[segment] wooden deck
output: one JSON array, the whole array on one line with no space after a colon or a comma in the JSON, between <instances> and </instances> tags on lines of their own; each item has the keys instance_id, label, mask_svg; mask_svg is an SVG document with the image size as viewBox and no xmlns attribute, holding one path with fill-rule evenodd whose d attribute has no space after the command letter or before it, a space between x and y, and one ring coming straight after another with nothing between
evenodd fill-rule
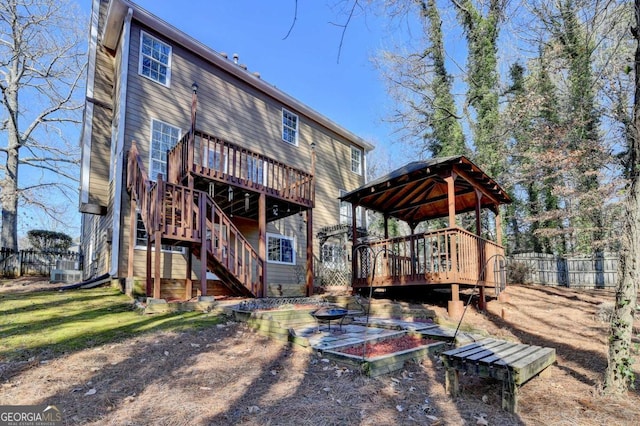
<instances>
[{"instance_id":1,"label":"wooden deck","mask_svg":"<svg viewBox=\"0 0 640 426\"><path fill-rule=\"evenodd\" d=\"M486 378L493 378L502 381L502 407L511 413L516 413L518 409L518 388L556 361L556 352L554 348L548 348L515 343L493 339L485 339L462 347L444 352L441 355L446 368L446 389L452 396L456 396L459 392L458 376L460 372Z\"/></svg>"}]
</instances>

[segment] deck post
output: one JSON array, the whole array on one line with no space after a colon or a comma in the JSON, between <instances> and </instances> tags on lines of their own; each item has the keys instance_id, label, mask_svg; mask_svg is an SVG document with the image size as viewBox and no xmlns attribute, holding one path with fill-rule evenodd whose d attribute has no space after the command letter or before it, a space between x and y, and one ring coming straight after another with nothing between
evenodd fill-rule
<instances>
[{"instance_id":1,"label":"deck post","mask_svg":"<svg viewBox=\"0 0 640 426\"><path fill-rule=\"evenodd\" d=\"M153 297L157 299L161 298L161 245L162 247L161 241L162 235L160 230L155 231L154 246L155 251L154 254L154 268L153 291Z\"/></svg>"},{"instance_id":2,"label":"deck post","mask_svg":"<svg viewBox=\"0 0 640 426\"><path fill-rule=\"evenodd\" d=\"M306 292L307 296L312 296L314 289L314 281L313 258L313 220L312 209L308 209L306 212L307 225L306 234L307 239L306 254L306 285L307 289Z\"/></svg>"},{"instance_id":3,"label":"deck post","mask_svg":"<svg viewBox=\"0 0 640 426\"><path fill-rule=\"evenodd\" d=\"M267 297L266 280L267 269L266 254L266 231L267 227L266 220L266 194L262 191L259 196L258 222L259 234L258 254L263 263L262 273L260 285L260 288L257 295L259 297Z\"/></svg>"},{"instance_id":4,"label":"deck post","mask_svg":"<svg viewBox=\"0 0 640 426\"><path fill-rule=\"evenodd\" d=\"M352 230L352 269L351 267L352 275L352 286L357 276L357 255L356 251L357 243L357 225L356 214L357 208L354 202L351 204L352 216L352 224L351 222Z\"/></svg>"},{"instance_id":5,"label":"deck post","mask_svg":"<svg viewBox=\"0 0 640 426\"><path fill-rule=\"evenodd\" d=\"M389 231L388 226L389 216L390 215L386 214L384 216L384 237L385 239L389 239Z\"/></svg>"},{"instance_id":6,"label":"deck post","mask_svg":"<svg viewBox=\"0 0 640 426\"><path fill-rule=\"evenodd\" d=\"M129 279L133 279L134 269L134 250L136 234L137 216L136 207L137 209L137 204L132 192L130 200L130 211L129 234L129 244L128 253L127 272L127 276Z\"/></svg>"},{"instance_id":7,"label":"deck post","mask_svg":"<svg viewBox=\"0 0 640 426\"><path fill-rule=\"evenodd\" d=\"M485 285L486 281L485 276L486 272L485 267L486 257L484 241L478 239L477 245L478 259L478 278L479 292L478 309L482 311L486 309ZM482 234L481 219L481 210L482 192L478 189L475 190L476 201L475 205L476 227L476 235L480 238Z\"/></svg>"},{"instance_id":8,"label":"deck post","mask_svg":"<svg viewBox=\"0 0 640 426\"><path fill-rule=\"evenodd\" d=\"M151 234L147 232L146 256L146 297L153 297L153 292L152 269L152 253Z\"/></svg>"},{"instance_id":9,"label":"deck post","mask_svg":"<svg viewBox=\"0 0 640 426\"><path fill-rule=\"evenodd\" d=\"M200 233L201 231L200 240L200 282L198 294L200 296L207 296L207 266L208 252L207 229L207 213L206 209L208 204L205 197L199 197L199 207ZM212 254L215 249L214 246L214 232L216 217L216 211L212 204L211 209L211 248Z\"/></svg>"},{"instance_id":10,"label":"deck post","mask_svg":"<svg viewBox=\"0 0 640 426\"><path fill-rule=\"evenodd\" d=\"M447 185L447 193L449 213L449 228L455 228L456 224L455 185L456 173L452 171L451 175L445 178ZM451 284L451 299L448 303L448 315L453 318L457 318L461 317L463 310L463 303L459 298L459 284ZM457 254L458 248L453 237L451 243L451 274L457 277L458 276L457 267Z\"/></svg>"},{"instance_id":11,"label":"deck post","mask_svg":"<svg viewBox=\"0 0 640 426\"><path fill-rule=\"evenodd\" d=\"M186 251L186 269L185 292L185 300L189 301L192 297L192 267L193 269L191 248L187 246Z\"/></svg>"}]
</instances>

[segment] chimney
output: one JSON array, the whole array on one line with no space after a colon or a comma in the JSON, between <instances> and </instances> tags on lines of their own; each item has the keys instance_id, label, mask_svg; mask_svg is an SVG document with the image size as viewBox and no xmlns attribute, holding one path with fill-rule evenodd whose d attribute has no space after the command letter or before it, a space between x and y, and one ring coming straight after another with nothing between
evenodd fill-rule
<instances>
[{"instance_id":1,"label":"chimney","mask_svg":"<svg viewBox=\"0 0 640 426\"><path fill-rule=\"evenodd\" d=\"M238 64L239 56L236 52L235 54L234 52L233 57L234 64Z\"/></svg>"}]
</instances>

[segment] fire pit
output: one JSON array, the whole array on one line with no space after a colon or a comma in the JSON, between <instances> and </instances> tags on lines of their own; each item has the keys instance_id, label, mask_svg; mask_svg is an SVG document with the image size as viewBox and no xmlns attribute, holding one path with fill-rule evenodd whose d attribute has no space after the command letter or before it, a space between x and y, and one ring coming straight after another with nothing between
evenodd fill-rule
<instances>
[{"instance_id":1,"label":"fire pit","mask_svg":"<svg viewBox=\"0 0 640 426\"><path fill-rule=\"evenodd\" d=\"M349 310L343 308L335 307L322 307L310 313L316 320L318 324L318 331L322 321L328 323L328 328L331 332L331 321L340 320L339 327L340 325L340 331L342 331L342 322L347 314Z\"/></svg>"}]
</instances>

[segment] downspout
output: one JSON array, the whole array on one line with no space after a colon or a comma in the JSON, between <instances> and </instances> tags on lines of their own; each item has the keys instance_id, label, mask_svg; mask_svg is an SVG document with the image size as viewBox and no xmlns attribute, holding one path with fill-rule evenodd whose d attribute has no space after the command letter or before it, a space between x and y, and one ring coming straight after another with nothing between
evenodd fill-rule
<instances>
[{"instance_id":1,"label":"downspout","mask_svg":"<svg viewBox=\"0 0 640 426\"><path fill-rule=\"evenodd\" d=\"M112 251L111 258L111 268L109 274L113 277L118 276L119 257L121 234L121 219L122 201L124 150L124 142L126 107L126 100L128 80L129 57L131 24L133 13L133 9L129 8L123 24L123 31L122 35L120 81L118 100L118 115L117 144L114 158L116 162L113 215Z\"/></svg>"}]
</instances>

